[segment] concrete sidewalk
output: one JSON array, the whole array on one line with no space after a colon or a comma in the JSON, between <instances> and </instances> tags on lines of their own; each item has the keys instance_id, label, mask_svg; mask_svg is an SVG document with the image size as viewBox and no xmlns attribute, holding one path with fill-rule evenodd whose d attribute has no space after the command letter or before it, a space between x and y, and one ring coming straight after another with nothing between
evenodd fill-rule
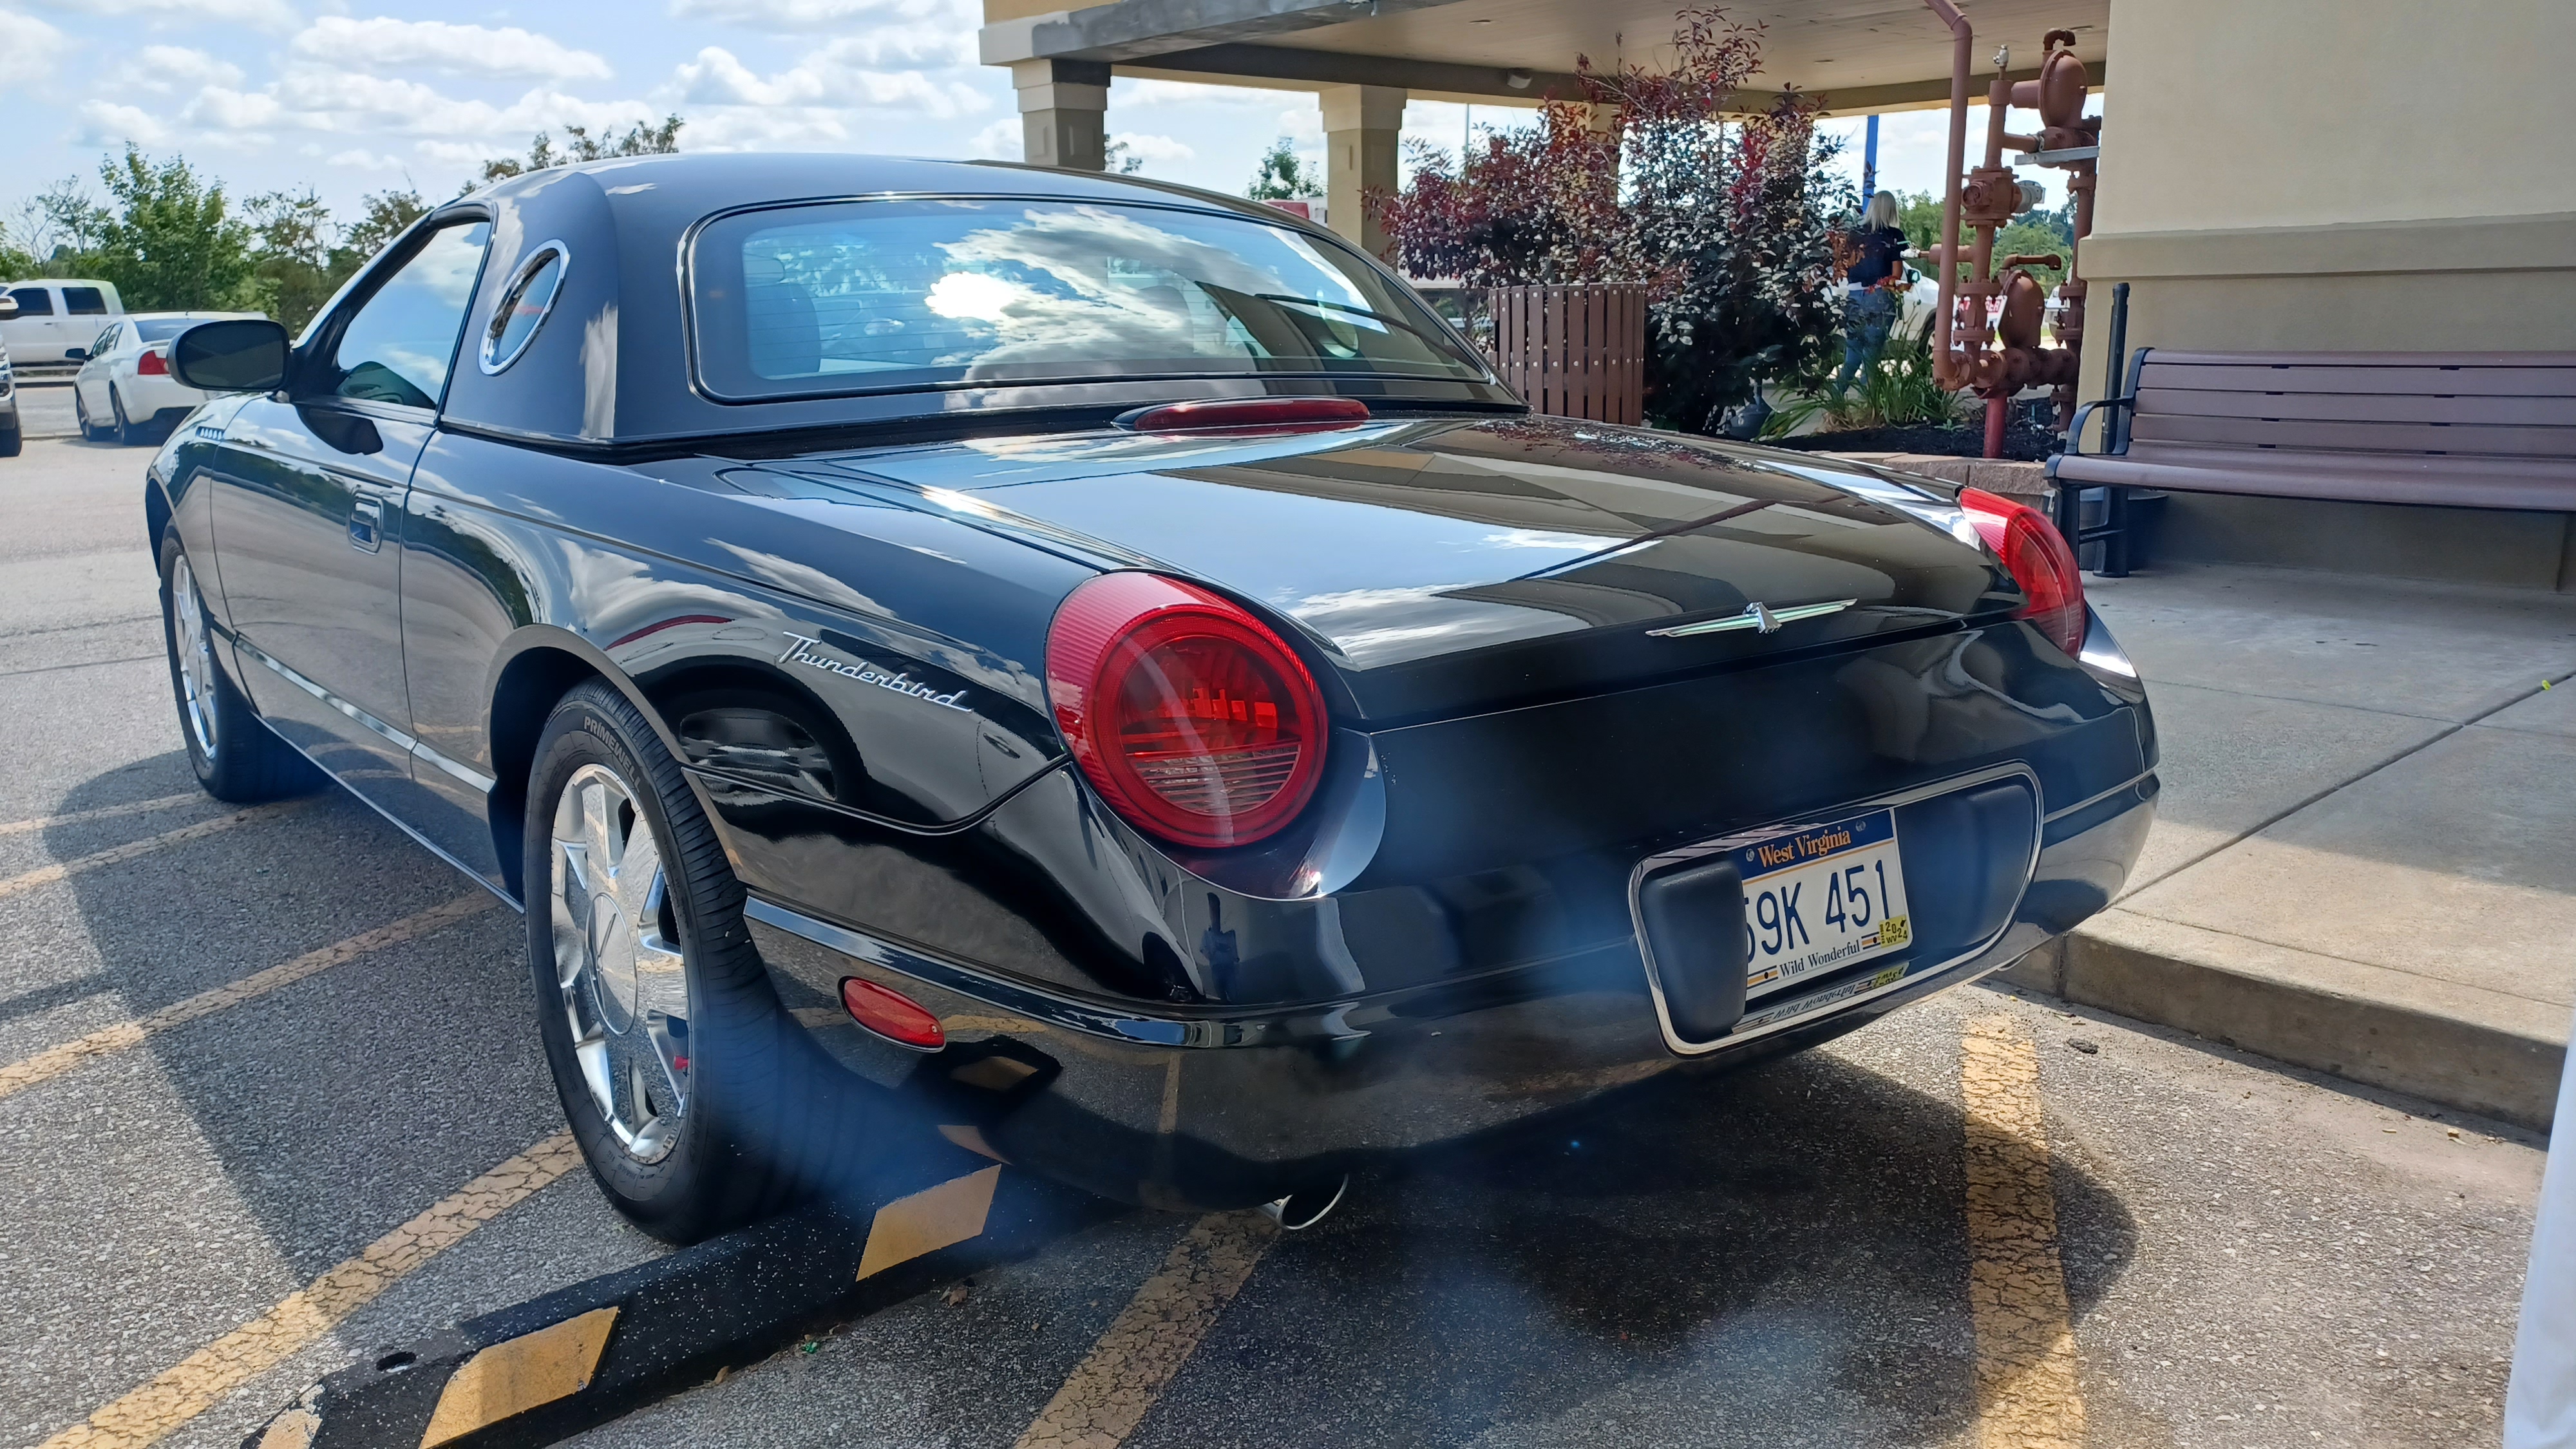
<instances>
[{"instance_id":1,"label":"concrete sidewalk","mask_svg":"<svg viewBox=\"0 0 2576 1449\"><path fill-rule=\"evenodd\" d=\"M2088 593L2147 678L2162 737L2160 822L2121 900L2066 941L2011 968L2011 981L2304 1066L2536 1127L2550 1120L2576 989L2576 682L2544 690L2576 673L2576 596L2248 567L2175 566L2121 580L2087 578Z\"/></svg>"}]
</instances>

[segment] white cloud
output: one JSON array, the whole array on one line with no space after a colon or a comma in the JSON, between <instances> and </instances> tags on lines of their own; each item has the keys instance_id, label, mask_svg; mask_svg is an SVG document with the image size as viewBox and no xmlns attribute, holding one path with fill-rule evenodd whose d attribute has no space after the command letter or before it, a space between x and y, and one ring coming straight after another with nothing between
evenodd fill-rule
<instances>
[{"instance_id":1,"label":"white cloud","mask_svg":"<svg viewBox=\"0 0 2576 1449\"><path fill-rule=\"evenodd\" d=\"M202 89L183 111L182 118L189 125L211 130L232 131L261 128L275 124L283 110L275 97L266 93L246 93L230 87L210 85Z\"/></svg>"},{"instance_id":2,"label":"white cloud","mask_svg":"<svg viewBox=\"0 0 2576 1449\"><path fill-rule=\"evenodd\" d=\"M968 142L968 155L973 158L1018 161L1025 157L1025 134L1023 124L1016 115L992 121Z\"/></svg>"},{"instance_id":3,"label":"white cloud","mask_svg":"<svg viewBox=\"0 0 2576 1449\"><path fill-rule=\"evenodd\" d=\"M140 17L156 28L186 24L232 25L277 32L292 30L301 23L301 18L287 0L35 0L39 5L58 11L111 18Z\"/></svg>"},{"instance_id":4,"label":"white cloud","mask_svg":"<svg viewBox=\"0 0 2576 1449\"><path fill-rule=\"evenodd\" d=\"M184 88L211 85L236 86L242 81L242 69L201 50L169 45L150 45L141 49L122 69L117 82L120 87L142 89L167 94Z\"/></svg>"},{"instance_id":5,"label":"white cloud","mask_svg":"<svg viewBox=\"0 0 2576 1449\"><path fill-rule=\"evenodd\" d=\"M1173 162L1193 159L1197 153L1192 147L1171 137L1161 135L1121 132L1110 137L1112 144L1125 144L1129 154L1148 162Z\"/></svg>"},{"instance_id":6,"label":"white cloud","mask_svg":"<svg viewBox=\"0 0 2576 1449\"><path fill-rule=\"evenodd\" d=\"M848 112L832 108L723 106L690 111L687 134L691 150L723 152L798 149L843 149L851 139Z\"/></svg>"},{"instance_id":7,"label":"white cloud","mask_svg":"<svg viewBox=\"0 0 2576 1449\"><path fill-rule=\"evenodd\" d=\"M159 145L169 137L169 127L135 106L93 99L82 103L78 110L79 124L77 135L80 140L91 145L121 146L128 142L147 147Z\"/></svg>"},{"instance_id":8,"label":"white cloud","mask_svg":"<svg viewBox=\"0 0 2576 1449\"><path fill-rule=\"evenodd\" d=\"M366 72L418 67L459 74L543 77L556 80L605 79L613 74L608 61L594 52L569 48L549 37L516 27L496 29L437 21L406 21L383 16L363 19L324 15L292 39L288 50L297 59Z\"/></svg>"},{"instance_id":9,"label":"white cloud","mask_svg":"<svg viewBox=\"0 0 2576 1449\"><path fill-rule=\"evenodd\" d=\"M596 131L618 130L659 117L656 108L636 100L591 101L545 88L532 89L505 107L478 99L456 99L420 81L299 67L257 91L207 85L182 111L181 120L210 136L257 129L284 128L335 134L386 134L486 143L465 148L475 157L492 154L496 146L515 149L534 133L578 124Z\"/></svg>"},{"instance_id":10,"label":"white cloud","mask_svg":"<svg viewBox=\"0 0 2576 1449\"><path fill-rule=\"evenodd\" d=\"M944 18L899 25L873 25L861 34L834 39L823 53L839 63L869 66L895 64L970 67L978 64L975 21Z\"/></svg>"},{"instance_id":11,"label":"white cloud","mask_svg":"<svg viewBox=\"0 0 2576 1449\"><path fill-rule=\"evenodd\" d=\"M705 47L694 60L678 66L674 78L686 101L698 104L766 107L827 106L835 108L898 107L937 120L989 109L989 97L960 81L936 82L919 70L883 71L845 64L829 46L793 67L764 78L722 47Z\"/></svg>"},{"instance_id":12,"label":"white cloud","mask_svg":"<svg viewBox=\"0 0 2576 1449\"><path fill-rule=\"evenodd\" d=\"M65 38L59 30L38 18L0 9L0 83L26 83L42 80L52 73L55 62L65 47Z\"/></svg>"},{"instance_id":13,"label":"white cloud","mask_svg":"<svg viewBox=\"0 0 2576 1449\"><path fill-rule=\"evenodd\" d=\"M798 33L846 30L859 21L890 13L911 19L944 14L970 29L980 22L980 11L968 0L670 0L669 12L674 19L710 21L775 33Z\"/></svg>"},{"instance_id":14,"label":"white cloud","mask_svg":"<svg viewBox=\"0 0 2576 1449\"><path fill-rule=\"evenodd\" d=\"M327 156L327 165L370 171L398 171L402 169L402 162L392 155L375 153L362 148L353 148Z\"/></svg>"}]
</instances>

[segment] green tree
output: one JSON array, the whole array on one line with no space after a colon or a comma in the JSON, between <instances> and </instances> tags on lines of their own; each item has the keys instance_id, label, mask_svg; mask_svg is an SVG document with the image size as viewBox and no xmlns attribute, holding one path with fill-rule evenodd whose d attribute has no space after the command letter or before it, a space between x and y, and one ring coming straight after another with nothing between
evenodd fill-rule
<instances>
[{"instance_id":1,"label":"green tree","mask_svg":"<svg viewBox=\"0 0 2576 1449\"><path fill-rule=\"evenodd\" d=\"M200 176L180 155L158 165L130 144L122 157L104 160L99 171L109 199L104 205L64 194L55 220L67 236L88 243L74 246L82 269L115 285L130 310L222 310L254 300L251 226L230 211L221 183Z\"/></svg>"},{"instance_id":2,"label":"green tree","mask_svg":"<svg viewBox=\"0 0 2576 1449\"><path fill-rule=\"evenodd\" d=\"M374 256L429 210L428 204L416 189L372 193L363 198L363 210L359 220L343 228L331 255L335 286Z\"/></svg>"},{"instance_id":3,"label":"green tree","mask_svg":"<svg viewBox=\"0 0 2576 1449\"><path fill-rule=\"evenodd\" d=\"M566 144L557 149L550 132L538 132L525 159L505 157L488 160L466 190L527 173L567 165L616 158L677 153L679 134L687 122L678 114L669 114L659 123L637 123L622 135L607 133L594 137L586 126L565 126Z\"/></svg>"},{"instance_id":4,"label":"green tree","mask_svg":"<svg viewBox=\"0 0 2576 1449\"><path fill-rule=\"evenodd\" d=\"M1140 155L1135 154L1129 143L1123 140L1114 140L1107 144L1104 154L1104 170L1111 174L1129 175L1141 173L1145 165L1145 159Z\"/></svg>"},{"instance_id":5,"label":"green tree","mask_svg":"<svg viewBox=\"0 0 2576 1449\"><path fill-rule=\"evenodd\" d=\"M1244 194L1248 199L1262 201L1299 199L1319 195L1323 191L1322 178L1312 175L1295 151L1288 136L1279 136L1261 159L1253 179Z\"/></svg>"},{"instance_id":6,"label":"green tree","mask_svg":"<svg viewBox=\"0 0 2576 1449\"><path fill-rule=\"evenodd\" d=\"M94 229L101 214L79 180L67 177L35 196L23 200L0 228L0 268L11 278L75 275L80 247L95 241ZM78 237L67 235L61 222L67 218L82 231Z\"/></svg>"},{"instance_id":7,"label":"green tree","mask_svg":"<svg viewBox=\"0 0 2576 1449\"><path fill-rule=\"evenodd\" d=\"M245 205L253 235L251 288L258 308L293 331L302 329L338 285L333 269L331 239L336 229L326 206L310 188L302 192L276 191L251 198Z\"/></svg>"},{"instance_id":8,"label":"green tree","mask_svg":"<svg viewBox=\"0 0 2576 1449\"><path fill-rule=\"evenodd\" d=\"M1997 260L2014 254L2037 255L2056 253L2063 258L2072 244L2073 228L2072 199L2055 209L2036 209L2022 213L1997 232L1993 254ZM1944 198L1930 193L1898 194L1900 205L1899 226L1915 249L1926 251L1940 243ZM2063 277L2062 269L2032 267L2032 274L2051 287ZM1926 274L1937 278L1937 270L1927 258L1916 263ZM1972 243L1974 232L1962 225L1962 250Z\"/></svg>"}]
</instances>

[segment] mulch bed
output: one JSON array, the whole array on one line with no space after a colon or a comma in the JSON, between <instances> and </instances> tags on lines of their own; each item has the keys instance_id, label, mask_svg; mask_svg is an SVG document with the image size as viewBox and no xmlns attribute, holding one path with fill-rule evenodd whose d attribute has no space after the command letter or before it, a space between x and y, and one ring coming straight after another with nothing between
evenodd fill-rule
<instances>
[{"instance_id":1,"label":"mulch bed","mask_svg":"<svg viewBox=\"0 0 2576 1449\"><path fill-rule=\"evenodd\" d=\"M1823 432L1769 441L1771 446L1810 451L1907 453L1972 458L1984 455L1984 431L1981 423L1962 427L1930 424ZM2060 449L2060 435L2016 420L2007 429L2002 456L2010 460L2039 462Z\"/></svg>"}]
</instances>

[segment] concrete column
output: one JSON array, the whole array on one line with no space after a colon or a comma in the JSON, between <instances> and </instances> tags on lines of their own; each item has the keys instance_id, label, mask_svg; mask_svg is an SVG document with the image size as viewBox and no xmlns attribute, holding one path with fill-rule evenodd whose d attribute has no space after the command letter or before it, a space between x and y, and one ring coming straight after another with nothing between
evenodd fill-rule
<instances>
[{"instance_id":1,"label":"concrete column","mask_svg":"<svg viewBox=\"0 0 2576 1449\"><path fill-rule=\"evenodd\" d=\"M1039 59L1011 64L1018 109L1023 119L1024 159L1028 164L1095 171L1105 170L1105 112L1111 69L1106 62Z\"/></svg>"},{"instance_id":2,"label":"concrete column","mask_svg":"<svg viewBox=\"0 0 2576 1449\"><path fill-rule=\"evenodd\" d=\"M1376 256L1386 256L1391 246L1368 204L1371 196L1392 194L1398 187L1399 136L1407 94L1403 88L1349 85L1326 87L1319 96L1327 142L1327 217L1332 230Z\"/></svg>"}]
</instances>

